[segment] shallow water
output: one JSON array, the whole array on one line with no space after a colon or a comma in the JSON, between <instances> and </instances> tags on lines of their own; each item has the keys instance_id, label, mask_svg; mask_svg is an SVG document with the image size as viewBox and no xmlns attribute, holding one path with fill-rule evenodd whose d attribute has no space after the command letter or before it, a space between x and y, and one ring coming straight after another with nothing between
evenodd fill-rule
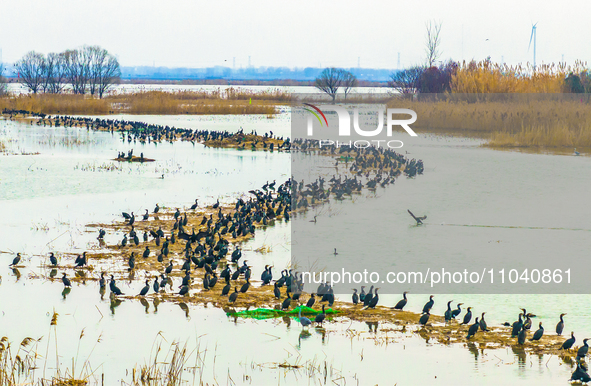
<instances>
[{"instance_id":1,"label":"shallow water","mask_svg":"<svg viewBox=\"0 0 591 386\"><path fill-rule=\"evenodd\" d=\"M0 120L0 139L12 138L8 145L11 151L40 152L36 155L0 155L0 200L2 208L0 251L24 253L25 257L19 280L7 266L14 254L0 254L0 276L0 329L15 343L27 336L44 337L39 346L44 354L53 310L59 313L57 334L60 362L68 367L76 353L81 329L86 329L80 345L80 362L90 356L91 365L109 381L131 379L130 368L148 361L159 331L165 339L164 348L176 340L200 349L203 370L194 379L212 383L260 384L342 384L475 384L521 383L526 384L565 384L573 370L554 356L527 355L507 349L481 351L475 346L429 344L411 331L399 332L401 327L381 324L373 334L365 323L328 322L325 335L312 328L308 337L294 319L288 327L283 320L252 321L228 318L222 309L189 306L188 318L178 304L161 303L156 313L150 296L147 312L138 300L126 300L112 312L107 296L101 301L96 283L76 284L64 300L60 281L32 280L39 274L48 275L39 258L52 250L79 253L96 247L96 229L87 230L84 223L119 221L121 211L143 214L144 207L151 211L155 203L171 208L189 206L197 197L203 205L219 199L229 202L238 195L274 179L281 183L290 176L290 154L215 149L179 142L172 144L122 144L117 134L89 132L83 129L45 128ZM495 201L505 197L505 191L490 188L478 211L460 210L461 199L472 198L469 189L458 202L442 201L441 192L453 192L459 177L472 182L475 172L485 170L492 175L501 165L563 163L565 174L552 174L550 189L580 192L590 185L582 176L588 176L589 159L525 154L482 149L476 140L423 136L413 142L405 142L405 150L426 162L425 175L412 180L401 179L383 195L411 197L420 203L433 222L420 230L405 223L396 224L396 232L404 232L402 251L426 237L466 237L470 234L482 240L506 239L523 230L489 228L445 227L442 223L507 225L506 212L499 213ZM578 341L591 332L586 322L591 315L589 295L441 295L437 295L433 313L442 314L448 299L469 303L477 314L486 309L489 326L515 320L521 306L537 314L550 333L562 312L568 312L565 331L575 330ZM183 127L236 130L244 124L263 132L288 133L289 120L286 113L271 121L263 117L197 117L125 116L130 120L140 120ZM288 265L291 251L290 227L283 224L261 231L245 247L244 257L252 264L255 279L266 263L281 268ZM540 226L585 227L586 209L576 212L563 202L565 217L557 220L556 213L540 213L516 225ZM122 164L120 170L104 171L99 166L112 164L116 153L132 149L158 161L141 165ZM548 176L517 173L509 168L497 181L505 181L508 186L520 186L519 194L526 194L529 184L536 187L535 178L545 180ZM342 202L319 214L321 221L339 221L339 211L351 203ZM136 293L144 286L140 274L135 282L118 281L123 292ZM418 312L428 296L410 293L408 310ZM318 365L319 371L276 368L277 363ZM394 305L401 295L382 295L379 304ZM272 246L272 253L262 255L252 251L262 245ZM63 145L65 138L81 140L82 144L69 147ZM55 363L52 337L48 369ZM107 235L107 243L120 240L121 234ZM523 203L523 196L517 195L513 204ZM583 236L581 243L589 243L587 232ZM196 353L186 365L194 366ZM567 200L572 203L579 197L575 194ZM365 196L357 203L374 200ZM548 237L540 231L534 238Z\"/></svg>"}]
</instances>

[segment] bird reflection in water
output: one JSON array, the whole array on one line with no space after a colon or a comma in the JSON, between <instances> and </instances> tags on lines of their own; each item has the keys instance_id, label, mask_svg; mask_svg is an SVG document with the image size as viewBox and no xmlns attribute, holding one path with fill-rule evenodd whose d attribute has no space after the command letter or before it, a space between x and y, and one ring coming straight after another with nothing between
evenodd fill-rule
<instances>
[{"instance_id":1,"label":"bird reflection in water","mask_svg":"<svg viewBox=\"0 0 591 386\"><path fill-rule=\"evenodd\" d=\"M112 291L110 294L110 309L113 315L115 312L115 308L119 306L122 302L122 300L118 299L114 294Z\"/></svg>"},{"instance_id":2,"label":"bird reflection in water","mask_svg":"<svg viewBox=\"0 0 591 386\"><path fill-rule=\"evenodd\" d=\"M150 306L146 299L142 297L141 299L140 297L140 302L145 309L145 313L148 314Z\"/></svg>"},{"instance_id":3,"label":"bird reflection in water","mask_svg":"<svg viewBox=\"0 0 591 386\"><path fill-rule=\"evenodd\" d=\"M21 274L18 268L12 268L12 271L13 273L16 277L16 281L18 282L20 280Z\"/></svg>"},{"instance_id":4,"label":"bird reflection in water","mask_svg":"<svg viewBox=\"0 0 591 386\"><path fill-rule=\"evenodd\" d=\"M65 287L62 292L61 294L64 300L66 299L67 295L71 292L71 288L69 287Z\"/></svg>"},{"instance_id":5,"label":"bird reflection in water","mask_svg":"<svg viewBox=\"0 0 591 386\"><path fill-rule=\"evenodd\" d=\"M160 303L160 300L157 296L156 299L155 297L153 301L154 309L154 313L157 313L158 311L158 307Z\"/></svg>"},{"instance_id":6,"label":"bird reflection in water","mask_svg":"<svg viewBox=\"0 0 591 386\"><path fill-rule=\"evenodd\" d=\"M479 353L478 348L477 348L475 343L473 342L468 342L467 345L469 352L474 355L475 362L477 363L478 361Z\"/></svg>"},{"instance_id":7,"label":"bird reflection in water","mask_svg":"<svg viewBox=\"0 0 591 386\"><path fill-rule=\"evenodd\" d=\"M180 305L179 306L185 313L185 315L187 319L190 319L189 312L189 308L186 303L182 302L178 304Z\"/></svg>"},{"instance_id":8,"label":"bird reflection in water","mask_svg":"<svg viewBox=\"0 0 591 386\"><path fill-rule=\"evenodd\" d=\"M133 281L135 277L135 271L133 270L131 270L128 276L129 285L130 284L133 282Z\"/></svg>"},{"instance_id":9,"label":"bird reflection in water","mask_svg":"<svg viewBox=\"0 0 591 386\"><path fill-rule=\"evenodd\" d=\"M82 284L84 285L87 283L85 282L86 276L86 271L82 270L76 270L75 272L75 276L78 278L82 279Z\"/></svg>"},{"instance_id":10,"label":"bird reflection in water","mask_svg":"<svg viewBox=\"0 0 591 386\"><path fill-rule=\"evenodd\" d=\"M311 337L311 333L310 332L306 330L302 330L298 338L298 343L297 348L300 349L302 340L305 340Z\"/></svg>"},{"instance_id":11,"label":"bird reflection in water","mask_svg":"<svg viewBox=\"0 0 591 386\"><path fill-rule=\"evenodd\" d=\"M527 356L525 351L523 347L516 346L512 346L512 351L517 358L518 362L519 369L522 371L525 369Z\"/></svg>"},{"instance_id":12,"label":"bird reflection in water","mask_svg":"<svg viewBox=\"0 0 591 386\"><path fill-rule=\"evenodd\" d=\"M426 343L429 343L429 341L431 337L429 333L430 332L426 330L424 326L423 328L422 327L418 332L419 336L424 339Z\"/></svg>"},{"instance_id":13,"label":"bird reflection in water","mask_svg":"<svg viewBox=\"0 0 591 386\"><path fill-rule=\"evenodd\" d=\"M100 287L99 292L99 293L101 296L101 300L104 300L104 296L106 289L105 287Z\"/></svg>"},{"instance_id":14,"label":"bird reflection in water","mask_svg":"<svg viewBox=\"0 0 591 386\"><path fill-rule=\"evenodd\" d=\"M282 319L284 323L285 323L287 327L290 327L291 323L291 318L288 316L283 316Z\"/></svg>"},{"instance_id":15,"label":"bird reflection in water","mask_svg":"<svg viewBox=\"0 0 591 386\"><path fill-rule=\"evenodd\" d=\"M49 277L51 278L55 278L55 277L57 274L57 269L52 269L50 272Z\"/></svg>"},{"instance_id":16,"label":"bird reflection in water","mask_svg":"<svg viewBox=\"0 0 591 386\"><path fill-rule=\"evenodd\" d=\"M369 332L377 333L378 329L378 322L367 322L366 320L366 323L369 329Z\"/></svg>"},{"instance_id":17,"label":"bird reflection in water","mask_svg":"<svg viewBox=\"0 0 591 386\"><path fill-rule=\"evenodd\" d=\"M326 332L325 328L321 327L322 326L318 326L316 327L315 328L315 332L321 336L321 340L323 345L327 343L325 341L326 337Z\"/></svg>"}]
</instances>

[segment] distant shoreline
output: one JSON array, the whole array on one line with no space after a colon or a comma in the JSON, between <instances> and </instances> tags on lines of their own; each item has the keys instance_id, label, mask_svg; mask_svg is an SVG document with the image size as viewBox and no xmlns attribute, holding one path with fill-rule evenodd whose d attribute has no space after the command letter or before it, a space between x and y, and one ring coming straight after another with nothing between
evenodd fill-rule
<instances>
[{"instance_id":1,"label":"distant shoreline","mask_svg":"<svg viewBox=\"0 0 591 386\"><path fill-rule=\"evenodd\" d=\"M173 85L223 85L246 86L314 86L314 81L293 80L289 79L265 80L251 80L229 79L162 79L140 78L132 78L128 79L121 79L120 84L150 84ZM360 80L358 80L358 87L388 87L388 82ZM20 83L16 77L6 77L8 83Z\"/></svg>"}]
</instances>

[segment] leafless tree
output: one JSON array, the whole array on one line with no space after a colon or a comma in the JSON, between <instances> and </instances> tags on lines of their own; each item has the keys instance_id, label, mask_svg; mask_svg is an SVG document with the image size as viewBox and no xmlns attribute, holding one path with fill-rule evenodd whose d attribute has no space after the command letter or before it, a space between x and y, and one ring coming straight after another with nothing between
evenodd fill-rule
<instances>
[{"instance_id":1,"label":"leafless tree","mask_svg":"<svg viewBox=\"0 0 591 386\"><path fill-rule=\"evenodd\" d=\"M428 67L432 67L441 55L442 53L439 47L441 42L440 37L441 26L441 22L430 21L426 23L426 47L427 63Z\"/></svg>"},{"instance_id":2,"label":"leafless tree","mask_svg":"<svg viewBox=\"0 0 591 386\"><path fill-rule=\"evenodd\" d=\"M63 53L65 69L65 75L67 82L71 85L73 94L84 94L86 91L86 86L88 82L88 68L86 55L84 55L80 50L74 49L76 50L68 50Z\"/></svg>"},{"instance_id":3,"label":"leafless tree","mask_svg":"<svg viewBox=\"0 0 591 386\"><path fill-rule=\"evenodd\" d=\"M352 88L357 86L358 82L356 77L351 72L344 70L340 70L343 72L342 77L343 78L342 83L344 90L345 98L346 100L347 95L351 90Z\"/></svg>"},{"instance_id":4,"label":"leafless tree","mask_svg":"<svg viewBox=\"0 0 591 386\"><path fill-rule=\"evenodd\" d=\"M104 49L98 46L85 46L78 49L64 51L63 53L50 53L46 58L40 53L30 52L15 64L17 70L22 81L31 92L60 93L64 90L64 84L69 83L74 94L83 94L89 92L102 98L104 94L111 86L119 81L120 73L120 67L116 58Z\"/></svg>"},{"instance_id":5,"label":"leafless tree","mask_svg":"<svg viewBox=\"0 0 591 386\"><path fill-rule=\"evenodd\" d=\"M25 56L15 63L15 67L19 78L30 91L35 94L39 91L41 91L44 83L44 76L43 71L45 64L45 60L44 55L33 51L29 51Z\"/></svg>"},{"instance_id":6,"label":"leafless tree","mask_svg":"<svg viewBox=\"0 0 591 386\"><path fill-rule=\"evenodd\" d=\"M66 70L65 65L64 54L50 53L47 56L44 62L43 73L44 75L43 92L55 94L61 93L64 87L65 75Z\"/></svg>"},{"instance_id":7,"label":"leafless tree","mask_svg":"<svg viewBox=\"0 0 591 386\"><path fill-rule=\"evenodd\" d=\"M388 86L393 88L397 91L402 94L409 94L417 92L419 80L424 68L420 66L415 66L410 68L398 71L390 75L391 80L388 82Z\"/></svg>"},{"instance_id":8,"label":"leafless tree","mask_svg":"<svg viewBox=\"0 0 591 386\"><path fill-rule=\"evenodd\" d=\"M120 67L117 59L106 50L98 46L92 46L88 47L83 47L89 59L88 78L88 86L89 92L93 95L98 94L101 99L103 95L112 85L118 82L120 75Z\"/></svg>"},{"instance_id":9,"label":"leafless tree","mask_svg":"<svg viewBox=\"0 0 591 386\"><path fill-rule=\"evenodd\" d=\"M105 92L111 87L118 83L121 75L120 66L117 59L113 55L109 54L106 58L100 70L99 76L97 78L97 91L100 99L102 98Z\"/></svg>"},{"instance_id":10,"label":"leafless tree","mask_svg":"<svg viewBox=\"0 0 591 386\"><path fill-rule=\"evenodd\" d=\"M315 87L326 93L332 97L333 102L335 101L338 90L342 85L343 77L343 70L332 67L323 70L319 77L315 78Z\"/></svg>"}]
</instances>

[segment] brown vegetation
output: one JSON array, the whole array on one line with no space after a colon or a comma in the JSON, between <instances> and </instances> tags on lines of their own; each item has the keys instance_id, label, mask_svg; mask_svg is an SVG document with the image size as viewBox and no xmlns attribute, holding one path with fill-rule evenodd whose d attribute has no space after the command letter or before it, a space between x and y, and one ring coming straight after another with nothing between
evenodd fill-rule
<instances>
[{"instance_id":1,"label":"brown vegetation","mask_svg":"<svg viewBox=\"0 0 591 386\"><path fill-rule=\"evenodd\" d=\"M429 99L414 101L398 99L389 102L388 106L412 109L417 113L417 121L413 124L419 131L478 137L488 139L487 146L500 147L591 148L591 114L589 94L520 94L491 94L465 95L449 94L441 95L439 99Z\"/></svg>"},{"instance_id":2,"label":"brown vegetation","mask_svg":"<svg viewBox=\"0 0 591 386\"><path fill-rule=\"evenodd\" d=\"M584 63L577 61L573 67L563 64L545 64L537 66L535 70L530 66L517 65L511 66L504 64L499 64L488 61L482 61L478 63L473 62L461 64L452 76L451 83L451 93L556 93L569 92L565 88L565 79L568 73L583 73Z\"/></svg>"},{"instance_id":3,"label":"brown vegetation","mask_svg":"<svg viewBox=\"0 0 591 386\"><path fill-rule=\"evenodd\" d=\"M260 114L271 115L277 113L275 105L291 101L291 94L278 90L271 90L258 92L231 88L225 90L203 91L185 91L177 92L151 91L128 94L116 94L101 99L90 96L80 95L48 94L12 96L0 99L0 110L7 109L32 111L48 114L80 114L97 115L121 113L138 114Z\"/></svg>"}]
</instances>

